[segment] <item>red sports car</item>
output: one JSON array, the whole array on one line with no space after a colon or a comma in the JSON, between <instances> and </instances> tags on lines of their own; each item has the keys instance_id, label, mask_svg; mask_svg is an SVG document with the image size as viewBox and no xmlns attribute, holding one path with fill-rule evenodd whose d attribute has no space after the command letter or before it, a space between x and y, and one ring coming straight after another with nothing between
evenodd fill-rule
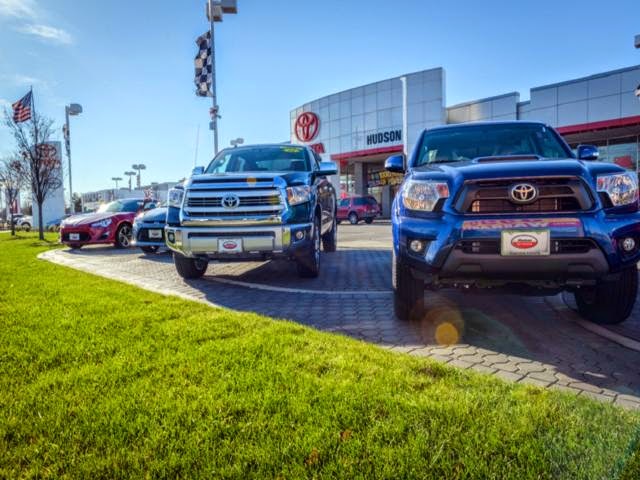
<instances>
[{"instance_id":1,"label":"red sports car","mask_svg":"<svg viewBox=\"0 0 640 480\"><path fill-rule=\"evenodd\" d=\"M73 249L78 249L85 245L92 244L113 244L117 248L126 248L130 246L132 239L132 228L136 215L144 209L145 199L122 199L101 206L96 213L76 215L65 219L60 225L60 241Z\"/></svg>"}]
</instances>

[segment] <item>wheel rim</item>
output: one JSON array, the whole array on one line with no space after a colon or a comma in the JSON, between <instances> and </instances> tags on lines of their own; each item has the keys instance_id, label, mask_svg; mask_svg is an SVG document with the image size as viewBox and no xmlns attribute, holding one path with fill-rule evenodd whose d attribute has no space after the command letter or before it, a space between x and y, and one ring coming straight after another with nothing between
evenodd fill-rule
<instances>
[{"instance_id":1,"label":"wheel rim","mask_svg":"<svg viewBox=\"0 0 640 480\"><path fill-rule=\"evenodd\" d=\"M196 259L194 263L194 266L197 270L202 271L206 267L206 263L202 260L198 259Z\"/></svg>"},{"instance_id":2,"label":"wheel rim","mask_svg":"<svg viewBox=\"0 0 640 480\"><path fill-rule=\"evenodd\" d=\"M349 219L350 223L355 224L357 223L357 216L355 214L351 214L350 216L349 214Z\"/></svg>"},{"instance_id":3,"label":"wheel rim","mask_svg":"<svg viewBox=\"0 0 640 480\"><path fill-rule=\"evenodd\" d=\"M121 227L119 231L118 239L120 244L125 247L128 247L130 243L131 231L129 227L125 225L125 226Z\"/></svg>"}]
</instances>

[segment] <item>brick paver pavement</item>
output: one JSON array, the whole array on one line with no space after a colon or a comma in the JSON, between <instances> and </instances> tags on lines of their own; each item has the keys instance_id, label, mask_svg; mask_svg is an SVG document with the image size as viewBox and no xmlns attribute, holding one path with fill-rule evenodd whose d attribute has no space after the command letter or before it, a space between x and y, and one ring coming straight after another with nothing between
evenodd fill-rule
<instances>
[{"instance_id":1,"label":"brick paver pavement","mask_svg":"<svg viewBox=\"0 0 640 480\"><path fill-rule=\"evenodd\" d=\"M389 226L349 226L341 225L339 251L334 254L323 254L322 274L318 279L298 279L293 264L285 262L211 264L206 277L200 280L184 282L175 272L169 253L146 256L135 250L123 251L105 247L87 248L79 251L59 250L47 252L42 257L51 261L163 293L169 293L242 311L251 311L277 318L292 320L322 330L344 334L397 351L434 358L458 367L493 374L506 380L559 389L631 408L640 408L640 352L625 348L578 326L566 308L558 308L560 297L548 298L490 294L474 295L461 291L451 291L426 294L431 313L422 322L408 323L398 321L393 314L390 286Z\"/></svg>"}]
</instances>

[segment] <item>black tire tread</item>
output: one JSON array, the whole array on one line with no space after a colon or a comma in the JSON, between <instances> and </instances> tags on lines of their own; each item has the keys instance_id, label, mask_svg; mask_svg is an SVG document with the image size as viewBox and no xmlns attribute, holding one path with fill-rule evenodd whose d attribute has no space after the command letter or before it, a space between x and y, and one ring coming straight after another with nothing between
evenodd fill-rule
<instances>
[{"instance_id":1,"label":"black tire tread","mask_svg":"<svg viewBox=\"0 0 640 480\"><path fill-rule=\"evenodd\" d=\"M322 249L326 252L335 252L337 249L337 222L334 217L332 228L330 231L322 235Z\"/></svg>"},{"instance_id":2,"label":"black tire tread","mask_svg":"<svg viewBox=\"0 0 640 480\"><path fill-rule=\"evenodd\" d=\"M392 262L392 279L394 294L394 310L397 318L403 321L417 320L421 319L424 314L425 309L424 298L424 282L414 277L409 267L401 262L396 256L394 251Z\"/></svg>"},{"instance_id":3,"label":"black tire tread","mask_svg":"<svg viewBox=\"0 0 640 480\"><path fill-rule=\"evenodd\" d=\"M174 264L176 268L177 272L182 278L187 279L198 279L202 277L206 272L208 265L207 263L203 269L197 268L196 263L196 259L189 258L175 252L173 255L174 260Z\"/></svg>"},{"instance_id":4,"label":"black tire tread","mask_svg":"<svg viewBox=\"0 0 640 480\"><path fill-rule=\"evenodd\" d=\"M314 257L314 251L312 246L296 259L297 272L300 277L305 278L317 278L319 275L319 265L316 265ZM314 235L319 235L320 223L320 219L316 215L314 222Z\"/></svg>"},{"instance_id":5,"label":"black tire tread","mask_svg":"<svg viewBox=\"0 0 640 480\"><path fill-rule=\"evenodd\" d=\"M580 315L595 323L602 324L617 324L626 320L630 315L635 304L638 288L638 273L636 264L622 271L619 280L602 282L593 287L595 289L588 293L596 297L589 301L588 294L578 291L574 294Z\"/></svg>"}]
</instances>

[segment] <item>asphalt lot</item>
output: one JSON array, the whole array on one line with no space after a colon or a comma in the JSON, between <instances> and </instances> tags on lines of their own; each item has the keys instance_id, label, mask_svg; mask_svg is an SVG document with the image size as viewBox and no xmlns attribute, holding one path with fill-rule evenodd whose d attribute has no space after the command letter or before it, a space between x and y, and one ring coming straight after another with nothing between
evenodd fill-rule
<instances>
[{"instance_id":1,"label":"asphalt lot","mask_svg":"<svg viewBox=\"0 0 640 480\"><path fill-rule=\"evenodd\" d=\"M290 320L323 330L347 335L401 352L431 357L458 367L494 374L508 380L564 390L633 408L640 408L640 349L628 348L606 337L611 330L632 347L640 346L631 339L640 331L640 308L636 308L632 319L622 326L607 330L586 325L571 309L570 297L528 297L448 291L426 294L431 313L420 322L408 323L398 321L393 314L390 278L390 225L384 224L350 226L342 224L339 229L339 250L322 256L322 273L319 279L299 279L290 262L211 264L206 276L201 280L185 282L175 272L169 253L146 256L137 250L122 251L107 247L86 248L79 251L61 250L48 252L42 256L48 260L157 291L239 310L256 312L276 318Z\"/></svg>"}]
</instances>

